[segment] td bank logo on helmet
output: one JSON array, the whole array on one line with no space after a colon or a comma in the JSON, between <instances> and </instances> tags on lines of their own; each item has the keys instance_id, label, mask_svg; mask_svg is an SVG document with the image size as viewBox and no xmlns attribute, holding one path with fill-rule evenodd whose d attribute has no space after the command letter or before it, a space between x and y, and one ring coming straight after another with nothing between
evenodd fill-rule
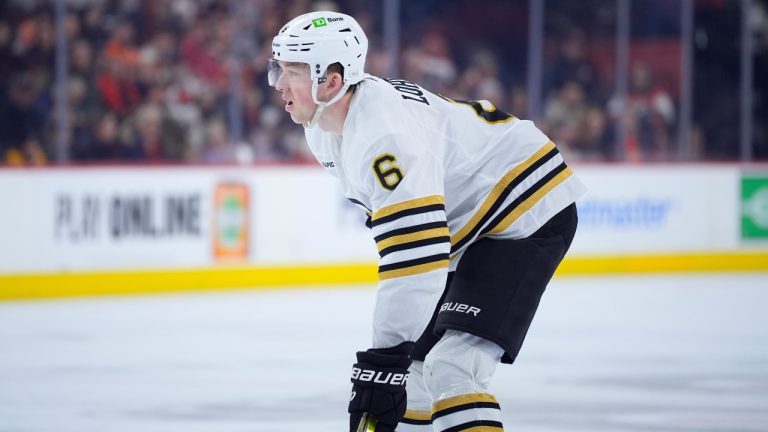
<instances>
[{"instance_id":1,"label":"td bank logo on helmet","mask_svg":"<svg viewBox=\"0 0 768 432\"><path fill-rule=\"evenodd\" d=\"M345 19L342 17L332 17L328 18L319 18L312 20L312 23L315 28L320 27L326 26L329 22L330 23L342 21Z\"/></svg>"}]
</instances>

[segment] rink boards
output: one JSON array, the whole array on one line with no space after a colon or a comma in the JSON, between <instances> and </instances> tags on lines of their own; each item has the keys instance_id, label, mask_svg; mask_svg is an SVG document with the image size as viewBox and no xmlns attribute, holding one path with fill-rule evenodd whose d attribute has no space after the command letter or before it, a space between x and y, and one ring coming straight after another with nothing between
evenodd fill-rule
<instances>
[{"instance_id":1,"label":"rink boards","mask_svg":"<svg viewBox=\"0 0 768 432\"><path fill-rule=\"evenodd\" d=\"M119 167L0 170L3 210L0 219L0 299L218 289L376 282L376 253L363 213L341 195L333 178L314 166L260 166L252 167ZM768 271L768 165L750 164L662 165L576 165L575 170L590 190L579 202L580 227L569 256L558 271L562 275L651 272L719 271Z\"/></svg>"}]
</instances>

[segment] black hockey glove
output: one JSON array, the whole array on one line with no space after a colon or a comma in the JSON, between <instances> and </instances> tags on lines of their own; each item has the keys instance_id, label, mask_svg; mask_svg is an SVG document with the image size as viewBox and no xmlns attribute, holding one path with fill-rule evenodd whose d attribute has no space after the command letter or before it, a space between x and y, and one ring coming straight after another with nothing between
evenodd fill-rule
<instances>
[{"instance_id":1,"label":"black hockey glove","mask_svg":"<svg viewBox=\"0 0 768 432\"><path fill-rule=\"evenodd\" d=\"M406 410L406 383L408 376L408 368L411 363L409 356L415 345L411 342L405 342L395 347L383 349L372 349L362 352L357 352L357 362L354 366L351 380L353 384L351 397L348 409L350 416L350 432L357 432L361 420L367 414L373 416L376 421L375 432L393 432L398 423L404 415Z\"/></svg>"}]
</instances>

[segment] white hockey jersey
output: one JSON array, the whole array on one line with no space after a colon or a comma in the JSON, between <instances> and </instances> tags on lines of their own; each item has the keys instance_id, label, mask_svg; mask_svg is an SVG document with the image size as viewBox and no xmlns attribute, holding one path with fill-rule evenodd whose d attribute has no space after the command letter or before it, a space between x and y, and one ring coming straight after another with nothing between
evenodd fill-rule
<instances>
[{"instance_id":1,"label":"white hockey jersey","mask_svg":"<svg viewBox=\"0 0 768 432\"><path fill-rule=\"evenodd\" d=\"M341 135L322 131L319 127L304 129L309 147L322 166L339 180L346 196L368 213L379 254L379 280L373 327L373 348L390 347L405 341L415 341L425 329L445 286L448 271L455 269L463 251L476 240L485 236L511 239L527 237L584 193L585 188L566 165L554 144L529 121L520 120L496 109L489 101L456 101L434 94L405 80L387 80L367 75L353 95Z\"/></svg>"}]
</instances>

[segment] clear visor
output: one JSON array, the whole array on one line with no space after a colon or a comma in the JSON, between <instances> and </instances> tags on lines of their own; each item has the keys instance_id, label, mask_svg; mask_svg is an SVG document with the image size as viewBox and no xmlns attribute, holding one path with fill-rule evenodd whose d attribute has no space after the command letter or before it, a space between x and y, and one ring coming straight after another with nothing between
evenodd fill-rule
<instances>
[{"instance_id":1,"label":"clear visor","mask_svg":"<svg viewBox=\"0 0 768 432\"><path fill-rule=\"evenodd\" d=\"M268 84L273 87L275 87L279 78L282 75L283 71L282 67L281 67L276 59L270 58L268 61L267 69L268 75Z\"/></svg>"}]
</instances>

